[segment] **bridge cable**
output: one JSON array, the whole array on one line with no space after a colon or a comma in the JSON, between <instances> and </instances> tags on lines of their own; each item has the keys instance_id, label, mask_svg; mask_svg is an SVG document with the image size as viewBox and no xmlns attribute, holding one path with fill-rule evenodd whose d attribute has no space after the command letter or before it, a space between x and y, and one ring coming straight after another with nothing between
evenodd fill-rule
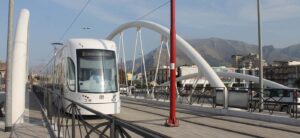
<instances>
[{"instance_id":1,"label":"bridge cable","mask_svg":"<svg viewBox=\"0 0 300 138\"><path fill-rule=\"evenodd\" d=\"M136 52L138 40L138 30L136 33L136 38L134 50L134 54L132 68L132 76L134 76L134 71L136 56ZM131 81L130 87L132 87L133 83L133 77ZM131 90L130 89L130 91L131 91Z\"/></svg>"},{"instance_id":2,"label":"bridge cable","mask_svg":"<svg viewBox=\"0 0 300 138\"><path fill-rule=\"evenodd\" d=\"M117 56L118 62L120 62L120 53L121 43L121 38L122 40L121 36L122 38L121 34L120 32L120 34L118 43Z\"/></svg>"},{"instance_id":3,"label":"bridge cable","mask_svg":"<svg viewBox=\"0 0 300 138\"><path fill-rule=\"evenodd\" d=\"M170 3L170 0L167 1L159 6L153 9L141 16L137 18L136 19L136 20L140 20L153 13L159 9Z\"/></svg>"},{"instance_id":4,"label":"bridge cable","mask_svg":"<svg viewBox=\"0 0 300 138\"><path fill-rule=\"evenodd\" d=\"M157 64L156 69L154 80L155 83L152 90L152 94L154 94L154 90L157 82L157 76L159 67L161 54L162 48L164 42L162 40L161 42L160 48L159 52Z\"/></svg>"},{"instance_id":5,"label":"bridge cable","mask_svg":"<svg viewBox=\"0 0 300 138\"><path fill-rule=\"evenodd\" d=\"M117 51L117 62L120 67L119 66L120 70L118 70L119 74L120 84L122 84L122 58L120 54L121 45L121 41L122 37L121 32L119 35L119 39Z\"/></svg>"},{"instance_id":6,"label":"bridge cable","mask_svg":"<svg viewBox=\"0 0 300 138\"><path fill-rule=\"evenodd\" d=\"M87 1L84 6L83 6L79 12L75 17L71 23L64 32L62 36L60 38L58 42L61 42L62 40L71 28L73 25L77 20L86 8L91 1L92 0L87 0Z\"/></svg>"},{"instance_id":7,"label":"bridge cable","mask_svg":"<svg viewBox=\"0 0 300 138\"><path fill-rule=\"evenodd\" d=\"M149 95L148 83L146 70L145 63L145 59L144 54L143 47L142 36L140 27L138 31L139 35L139 39L141 51L143 64L144 69L144 73L146 84L147 91L147 95Z\"/></svg>"},{"instance_id":8,"label":"bridge cable","mask_svg":"<svg viewBox=\"0 0 300 138\"><path fill-rule=\"evenodd\" d=\"M122 31L121 33L121 40L123 55L124 69L125 74L125 78L126 88L128 85L127 76L126 72L127 74L127 70L126 67L127 69L126 62L126 57L125 52L124 48L125 50L124 45L124 36Z\"/></svg>"},{"instance_id":9,"label":"bridge cable","mask_svg":"<svg viewBox=\"0 0 300 138\"><path fill-rule=\"evenodd\" d=\"M168 41L166 37L162 36L161 37L161 42L158 58L158 62L157 63L155 75L154 82L157 83L157 78L159 66L161 57L161 54L163 46L165 46L168 52L168 54L166 55L170 56L168 46ZM154 90L156 86L156 85L155 83L152 90L152 94L154 94Z\"/></svg>"},{"instance_id":10,"label":"bridge cable","mask_svg":"<svg viewBox=\"0 0 300 138\"><path fill-rule=\"evenodd\" d=\"M126 76L127 71L126 58L124 46L124 35L122 31L119 35L120 39L119 37L119 41L118 45L119 43L118 52L118 61L122 66L124 63L124 67L125 77L126 78L125 81L126 87L128 87L127 74Z\"/></svg>"},{"instance_id":11,"label":"bridge cable","mask_svg":"<svg viewBox=\"0 0 300 138\"><path fill-rule=\"evenodd\" d=\"M197 88L198 80L199 82L200 78L195 78L193 84L192 85L192 89L190 95L189 93L189 97L188 101L189 99L188 103L189 102L192 104L193 103L192 98L193 100L192 96L195 92L195 89Z\"/></svg>"}]
</instances>

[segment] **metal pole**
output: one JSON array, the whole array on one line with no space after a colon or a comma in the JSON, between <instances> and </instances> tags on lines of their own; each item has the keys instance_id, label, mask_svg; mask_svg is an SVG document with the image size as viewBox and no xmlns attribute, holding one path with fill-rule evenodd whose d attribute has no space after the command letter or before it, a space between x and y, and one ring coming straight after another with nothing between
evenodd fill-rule
<instances>
[{"instance_id":1,"label":"metal pole","mask_svg":"<svg viewBox=\"0 0 300 138\"><path fill-rule=\"evenodd\" d=\"M47 98L48 96L47 101L47 116L49 120L50 118L50 124L52 124L52 97L51 92L47 92Z\"/></svg>"},{"instance_id":2,"label":"metal pole","mask_svg":"<svg viewBox=\"0 0 300 138\"><path fill-rule=\"evenodd\" d=\"M167 121L167 123L166 125L170 127L175 127L179 126L178 120L176 118L176 38L175 13L175 0L171 0L171 4L170 8L171 12L171 25L170 34L171 46L170 51L171 49L170 60L170 71L171 69L170 75L171 79L170 80L170 115Z\"/></svg>"},{"instance_id":3,"label":"metal pole","mask_svg":"<svg viewBox=\"0 0 300 138\"><path fill-rule=\"evenodd\" d=\"M111 138L115 138L116 137L115 128L115 120L113 119L111 119L111 120L110 124L111 122L110 127L110 136Z\"/></svg>"},{"instance_id":4,"label":"metal pole","mask_svg":"<svg viewBox=\"0 0 300 138\"><path fill-rule=\"evenodd\" d=\"M122 57L121 59L120 62L121 60L120 65L120 84L122 84L122 74L123 76L122 71Z\"/></svg>"},{"instance_id":5,"label":"metal pole","mask_svg":"<svg viewBox=\"0 0 300 138\"><path fill-rule=\"evenodd\" d=\"M165 77L166 81L164 82L168 82L168 71L170 67L168 67L168 56L167 58L168 55L166 53L166 76Z\"/></svg>"},{"instance_id":6,"label":"metal pole","mask_svg":"<svg viewBox=\"0 0 300 138\"><path fill-rule=\"evenodd\" d=\"M264 107L263 100L263 95L264 97L263 93L264 89L263 84L263 62L262 64L263 59L262 50L261 33L261 29L260 12L260 0L257 0L257 10L258 26L258 38L259 54L259 71L260 69L259 79L260 95L260 100L259 98L261 105L260 103L259 112L262 112Z\"/></svg>"},{"instance_id":7,"label":"metal pole","mask_svg":"<svg viewBox=\"0 0 300 138\"><path fill-rule=\"evenodd\" d=\"M57 132L58 138L60 138L61 128L61 122L60 118L62 118L61 111L62 110L56 110L58 115L57 119L57 123L58 133ZM62 97L60 96L58 96L58 101L57 105L58 105L57 109L61 109L63 105L62 104ZM55 122L53 125L55 129Z\"/></svg>"},{"instance_id":8,"label":"metal pole","mask_svg":"<svg viewBox=\"0 0 300 138\"><path fill-rule=\"evenodd\" d=\"M7 43L7 54L6 61L7 65L6 70L6 106L5 111L6 109L5 122L5 132L11 131L12 127L12 83L11 77L12 79L12 61L13 43L13 27L14 9L14 0L9 0L9 7L8 24Z\"/></svg>"},{"instance_id":9,"label":"metal pole","mask_svg":"<svg viewBox=\"0 0 300 138\"><path fill-rule=\"evenodd\" d=\"M72 109L72 138L75 138L75 112L76 104L72 103L71 107Z\"/></svg>"}]
</instances>

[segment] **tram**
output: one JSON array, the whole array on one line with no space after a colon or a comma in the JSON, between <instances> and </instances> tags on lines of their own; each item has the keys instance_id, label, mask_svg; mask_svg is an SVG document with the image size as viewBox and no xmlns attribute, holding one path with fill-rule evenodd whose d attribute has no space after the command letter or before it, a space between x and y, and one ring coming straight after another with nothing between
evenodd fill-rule
<instances>
[{"instance_id":1,"label":"tram","mask_svg":"<svg viewBox=\"0 0 300 138\"><path fill-rule=\"evenodd\" d=\"M42 88L50 89L55 99L55 95L62 95L67 98L73 100L104 114L115 114L120 113L120 102L118 72L116 57L116 47L114 42L108 40L88 39L70 39L56 52L54 56L41 73L39 86ZM79 107L82 115L93 115L93 113ZM63 107L65 108L71 103L68 101L63 99Z\"/></svg>"}]
</instances>

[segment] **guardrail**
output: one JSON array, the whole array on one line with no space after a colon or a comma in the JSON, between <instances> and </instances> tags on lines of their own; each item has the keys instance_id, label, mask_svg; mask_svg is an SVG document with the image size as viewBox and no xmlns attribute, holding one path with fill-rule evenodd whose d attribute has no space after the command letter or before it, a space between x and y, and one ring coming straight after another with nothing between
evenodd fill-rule
<instances>
[{"instance_id":1,"label":"guardrail","mask_svg":"<svg viewBox=\"0 0 300 138\"><path fill-rule=\"evenodd\" d=\"M216 99L217 95L216 96L217 92L223 93L225 89L226 88L216 87L205 87L207 88L199 87L194 88L190 87L186 87L182 88L178 88L177 91L177 102L183 104L191 104L189 105L195 104L199 104L202 106L204 105L209 106L209 105L214 108L216 107L217 103ZM130 89L131 91L131 96L134 96L134 98L142 97L147 98L153 98L157 100L157 101L162 100L165 102L170 100L169 99L170 94L169 91L169 87L167 86L156 86L150 94L151 95L147 95L147 91L144 89ZM128 92L123 94L128 95ZM223 103L219 104L223 106Z\"/></svg>"},{"instance_id":2,"label":"guardrail","mask_svg":"<svg viewBox=\"0 0 300 138\"><path fill-rule=\"evenodd\" d=\"M250 88L248 92L249 96L248 103L248 111L250 112L254 112L259 108L262 103L264 107L264 110L267 110L271 115L275 111L280 111L285 112L291 116L293 118L298 118L298 108L300 108L300 104L298 100L300 98L299 95L299 90L297 89L265 89L264 88L262 101L259 100L261 93L259 88Z\"/></svg>"},{"instance_id":3,"label":"guardrail","mask_svg":"<svg viewBox=\"0 0 300 138\"><path fill-rule=\"evenodd\" d=\"M260 93L258 88L229 88L228 86L227 90L229 91L228 95L229 107L241 108L249 111L250 112L256 112L258 108L262 103L264 106L264 110L268 111L271 116L275 111L284 111L292 118L298 118L299 116L298 114L300 106L299 96L300 94L298 89L265 89L264 92L265 97L263 98L263 102L260 102L259 97ZM177 87L177 102L181 104L191 104L189 105L197 104L198 106L202 106L216 108L216 106L224 106L224 97L225 99L224 92L225 88L213 87L191 87ZM131 92L123 93L129 97L128 93L135 98L146 98L155 99L158 101L169 102L169 86L156 86L150 94L151 95L147 95L146 90L142 89L131 89L130 88ZM268 93L269 90L287 91L289 98L286 97L288 96L283 94L281 95L275 96L276 92L272 92L272 94Z\"/></svg>"},{"instance_id":4,"label":"guardrail","mask_svg":"<svg viewBox=\"0 0 300 138\"><path fill-rule=\"evenodd\" d=\"M131 123L113 116L104 114L75 101L71 99L65 97L49 89L39 88L39 91L35 91L35 93L39 99L44 111L46 112L46 116L49 122L51 128L54 135L59 138L61 137L65 138L70 137L72 138L83 137L87 138L92 137L108 137L112 138L123 137L127 138L134 137L147 137L151 138L168 137L168 136L153 131ZM87 119L86 116L81 115L80 108L87 110L95 114L92 120ZM98 119L97 122L90 122L96 120L94 119ZM66 104L67 103L66 107L62 104ZM101 118L100 120L97 118Z\"/></svg>"}]
</instances>

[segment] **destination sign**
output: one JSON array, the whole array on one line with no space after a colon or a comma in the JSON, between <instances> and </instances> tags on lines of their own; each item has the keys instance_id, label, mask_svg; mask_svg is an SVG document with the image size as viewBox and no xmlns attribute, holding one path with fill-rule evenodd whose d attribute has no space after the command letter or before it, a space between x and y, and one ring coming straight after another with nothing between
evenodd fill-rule
<instances>
[{"instance_id":1,"label":"destination sign","mask_svg":"<svg viewBox=\"0 0 300 138\"><path fill-rule=\"evenodd\" d=\"M84 57L92 57L107 56L112 56L115 54L111 51L106 51L92 50L83 50L85 51L80 51L79 54L79 56Z\"/></svg>"}]
</instances>

